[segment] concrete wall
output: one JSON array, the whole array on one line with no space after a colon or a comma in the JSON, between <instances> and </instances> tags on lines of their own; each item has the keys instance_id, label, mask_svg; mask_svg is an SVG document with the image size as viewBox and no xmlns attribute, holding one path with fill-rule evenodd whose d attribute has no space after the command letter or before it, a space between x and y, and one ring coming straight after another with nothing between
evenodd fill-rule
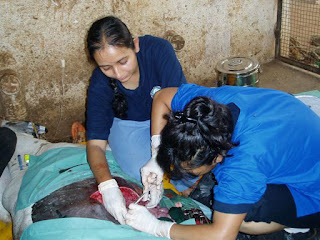
<instances>
[{"instance_id":1,"label":"concrete wall","mask_svg":"<svg viewBox=\"0 0 320 240\"><path fill-rule=\"evenodd\" d=\"M172 0L70 0L66 1L60 0L0 0L0 38L0 115L7 120L16 120L27 119L46 126L49 131L46 137L50 140L70 138L70 128L73 121L85 121L85 111L86 91L93 66L88 63L85 51L85 39L87 30L93 21L107 15L114 15L120 17L128 26L134 36L149 34L169 38L176 49L188 81L208 86L214 86L216 81L215 65L219 60L231 56L256 56L261 64L274 59L274 29L276 21L276 0Z\"/></svg>"}]
</instances>

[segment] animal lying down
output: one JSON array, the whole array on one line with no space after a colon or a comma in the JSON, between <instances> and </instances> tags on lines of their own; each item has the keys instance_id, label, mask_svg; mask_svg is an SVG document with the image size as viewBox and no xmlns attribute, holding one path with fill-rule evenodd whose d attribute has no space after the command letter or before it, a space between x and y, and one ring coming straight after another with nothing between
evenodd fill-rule
<instances>
[{"instance_id":1,"label":"animal lying down","mask_svg":"<svg viewBox=\"0 0 320 240\"><path fill-rule=\"evenodd\" d=\"M99 201L100 197L97 192L97 185L86 159L86 151L85 146L67 143L51 143L25 134L17 133L17 146L14 154L5 170L6 174L1 176L0 181L5 188L0 190L3 195L0 207L0 220L8 221L2 218L10 216L13 224L13 233L14 239L34 239L29 236L33 233L39 235L39 232L49 232L38 228L45 225L60 224L62 220L65 227L66 221L71 224L75 221L85 223L80 219L87 219L92 225L84 224L91 232L96 226L101 225L101 220L107 220L106 223L117 223L115 219L108 213ZM199 206L189 198L184 198L170 193L162 199L159 206L151 210L156 217L172 221L170 210L181 210L176 212L180 215L181 222L199 214ZM112 156L111 151L107 151L110 170L121 188L128 204L137 199L142 192L140 184L126 176L117 164ZM29 167L24 162L21 171L17 155L23 156L28 153L30 157ZM117 233L126 230L124 235L133 230L128 226L116 225L110 226ZM184 207L179 209L175 207L176 202L181 202ZM100 228L103 234L110 229ZM74 230L68 228L64 231ZM45 237L41 239L50 239ZM136 230L134 234L138 234Z\"/></svg>"},{"instance_id":2,"label":"animal lying down","mask_svg":"<svg viewBox=\"0 0 320 240\"><path fill-rule=\"evenodd\" d=\"M17 202L19 190L24 176L28 169L28 166L22 161L23 167L21 171L17 157L18 155L23 156L26 154L35 155L39 155L51 149L59 148L64 147L69 147L86 148L80 145L67 143L51 143L47 141L39 139L34 138L33 136L15 131L17 138L17 142L16 149L13 155L3 173L0 179L0 220L4 222L12 221L13 227L13 235L14 239L19 239L24 229L28 226L32 224L31 213L32 209L30 205L18 211L15 211L15 207Z\"/></svg>"},{"instance_id":3,"label":"animal lying down","mask_svg":"<svg viewBox=\"0 0 320 240\"><path fill-rule=\"evenodd\" d=\"M59 189L35 203L32 207L32 223L44 220L60 218L75 217L93 218L97 219L106 220L119 224L106 210L102 204L102 199L100 194L97 190L97 183L94 178L89 178L66 186ZM118 184L126 201L126 206L137 200L142 192L142 190L139 186L120 177L114 177ZM170 219L170 216L167 209L158 206L149 210L152 214L158 218L163 217ZM141 206L146 203L141 202Z\"/></svg>"}]
</instances>

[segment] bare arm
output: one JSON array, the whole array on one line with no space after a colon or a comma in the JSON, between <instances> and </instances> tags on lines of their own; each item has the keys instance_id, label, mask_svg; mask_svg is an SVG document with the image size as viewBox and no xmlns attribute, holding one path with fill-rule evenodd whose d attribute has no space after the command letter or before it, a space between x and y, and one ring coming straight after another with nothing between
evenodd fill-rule
<instances>
[{"instance_id":1,"label":"bare arm","mask_svg":"<svg viewBox=\"0 0 320 240\"><path fill-rule=\"evenodd\" d=\"M241 224L245 218L246 214L228 214L214 211L213 223L206 225L182 225L174 224L170 231L170 237L175 240L186 240L190 239L194 240L201 239L228 240L232 240L236 239Z\"/></svg>"},{"instance_id":2,"label":"bare arm","mask_svg":"<svg viewBox=\"0 0 320 240\"><path fill-rule=\"evenodd\" d=\"M107 141L103 140L89 140L87 146L87 150L88 162L98 184L99 184L104 181L112 179L112 178L108 164L105 155L105 151L107 143Z\"/></svg>"},{"instance_id":3,"label":"bare arm","mask_svg":"<svg viewBox=\"0 0 320 240\"><path fill-rule=\"evenodd\" d=\"M157 92L154 97L152 106L151 125L151 135L159 135L164 127L166 125L167 121L164 117L165 115L170 113L171 111L171 102L178 89L177 87L172 87L168 88L165 88Z\"/></svg>"}]
</instances>

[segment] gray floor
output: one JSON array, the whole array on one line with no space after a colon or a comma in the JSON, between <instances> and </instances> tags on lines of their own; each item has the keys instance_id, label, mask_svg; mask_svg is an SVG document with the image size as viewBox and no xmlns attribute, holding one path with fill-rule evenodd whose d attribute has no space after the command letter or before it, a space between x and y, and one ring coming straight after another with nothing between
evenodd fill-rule
<instances>
[{"instance_id":1,"label":"gray floor","mask_svg":"<svg viewBox=\"0 0 320 240\"><path fill-rule=\"evenodd\" d=\"M278 60L275 60L269 63L261 65L261 72L259 76L260 80L258 86L264 88L270 88L280 90L294 94L307 91L316 90L320 90L320 75L289 65Z\"/></svg>"}]
</instances>

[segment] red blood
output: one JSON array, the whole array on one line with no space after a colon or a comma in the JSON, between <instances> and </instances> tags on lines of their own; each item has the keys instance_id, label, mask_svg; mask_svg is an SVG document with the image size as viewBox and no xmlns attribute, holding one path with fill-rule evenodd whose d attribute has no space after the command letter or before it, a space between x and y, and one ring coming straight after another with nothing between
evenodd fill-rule
<instances>
[{"instance_id":1,"label":"red blood","mask_svg":"<svg viewBox=\"0 0 320 240\"><path fill-rule=\"evenodd\" d=\"M127 209L129 205L134 202L139 198L139 196L135 191L130 188L126 187L120 187L120 189L125 199L126 203L126 205Z\"/></svg>"},{"instance_id":2,"label":"red blood","mask_svg":"<svg viewBox=\"0 0 320 240\"><path fill-rule=\"evenodd\" d=\"M96 200L101 204L103 203L102 196L99 191L97 191L92 194L90 196L91 199L95 199Z\"/></svg>"},{"instance_id":3,"label":"red blood","mask_svg":"<svg viewBox=\"0 0 320 240\"><path fill-rule=\"evenodd\" d=\"M119 187L125 199L126 203L126 205L127 209L129 205L134 202L139 198L139 196L133 189L126 187ZM99 191L96 191L89 197L98 201L102 204L103 203L102 196ZM144 204L140 204L142 205L146 204L145 203L146 202L141 202Z\"/></svg>"},{"instance_id":4,"label":"red blood","mask_svg":"<svg viewBox=\"0 0 320 240\"><path fill-rule=\"evenodd\" d=\"M129 205L137 200L139 197L138 193L136 193L133 189L126 187L120 187L120 189L125 199L126 203L126 205L127 209ZM160 208L159 205L154 208L150 209L148 209L150 213L151 213L157 218L164 217L171 218L169 214L168 213L168 209L166 208ZM99 191L96 191L89 197L96 200L100 202L101 205L103 203L102 196ZM148 203L144 201L141 201L137 204L144 206Z\"/></svg>"}]
</instances>

